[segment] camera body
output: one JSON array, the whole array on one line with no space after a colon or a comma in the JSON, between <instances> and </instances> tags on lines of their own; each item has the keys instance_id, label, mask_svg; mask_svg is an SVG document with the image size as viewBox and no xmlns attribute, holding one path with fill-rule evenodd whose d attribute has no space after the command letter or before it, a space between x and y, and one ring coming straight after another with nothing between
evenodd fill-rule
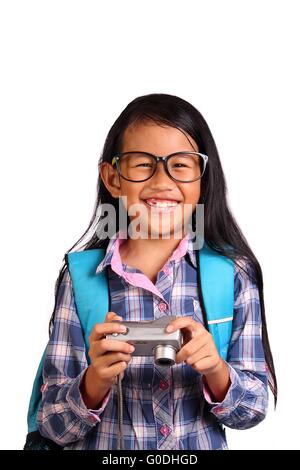
<instances>
[{"instance_id":1,"label":"camera body","mask_svg":"<svg viewBox=\"0 0 300 470\"><path fill-rule=\"evenodd\" d=\"M164 316L160 318L152 321L137 322L123 321L114 321L126 326L127 330L123 333L115 333L106 335L106 339L112 339L127 342L134 345L135 349L131 356L153 356L155 364L161 366L172 366L175 362L176 353L180 350L183 340L181 331L179 330L169 333L165 331L166 326L177 317L173 316Z\"/></svg>"}]
</instances>

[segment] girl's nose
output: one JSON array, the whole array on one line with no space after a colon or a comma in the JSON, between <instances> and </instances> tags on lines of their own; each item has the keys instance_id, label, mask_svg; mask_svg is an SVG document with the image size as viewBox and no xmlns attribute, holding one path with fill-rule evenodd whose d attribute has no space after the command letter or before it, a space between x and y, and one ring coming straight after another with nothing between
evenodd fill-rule
<instances>
[{"instance_id":1,"label":"girl's nose","mask_svg":"<svg viewBox=\"0 0 300 470\"><path fill-rule=\"evenodd\" d=\"M156 170L154 174L151 179L151 180L155 180L157 182L167 182L169 185L171 181L174 185L174 182L167 173L163 162L161 161L159 161L157 165Z\"/></svg>"},{"instance_id":2,"label":"girl's nose","mask_svg":"<svg viewBox=\"0 0 300 470\"><path fill-rule=\"evenodd\" d=\"M170 178L165 169L162 161L160 161L157 165L156 170L153 176L148 180L150 185L153 190L158 191L172 190L174 188L175 182Z\"/></svg>"}]
</instances>

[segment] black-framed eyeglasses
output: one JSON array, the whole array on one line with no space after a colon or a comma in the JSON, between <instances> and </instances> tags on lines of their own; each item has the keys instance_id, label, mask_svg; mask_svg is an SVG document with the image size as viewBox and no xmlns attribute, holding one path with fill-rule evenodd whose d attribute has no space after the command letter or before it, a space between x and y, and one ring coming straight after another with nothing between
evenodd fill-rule
<instances>
[{"instance_id":1,"label":"black-framed eyeglasses","mask_svg":"<svg viewBox=\"0 0 300 470\"><path fill-rule=\"evenodd\" d=\"M196 181L203 177L208 159L208 156L199 152L187 151L176 152L164 157L159 157L147 152L133 151L118 154L113 157L111 164L116 166L119 175L126 180L133 182L142 182L151 178L156 171L157 165L159 161L163 162L165 170L169 177L174 180L180 182L191 182Z\"/></svg>"}]
</instances>

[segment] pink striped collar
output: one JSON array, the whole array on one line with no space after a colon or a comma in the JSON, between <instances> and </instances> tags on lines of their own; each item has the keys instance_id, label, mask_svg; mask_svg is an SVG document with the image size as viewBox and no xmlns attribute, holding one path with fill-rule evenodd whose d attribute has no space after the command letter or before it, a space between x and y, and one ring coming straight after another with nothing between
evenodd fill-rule
<instances>
[{"instance_id":1,"label":"pink striped collar","mask_svg":"<svg viewBox=\"0 0 300 470\"><path fill-rule=\"evenodd\" d=\"M127 265L123 263L120 254L119 247L124 243L126 238L121 230L113 236L108 245L105 256L96 269L96 274L103 270L108 264L111 264L111 268L120 276L126 280L130 284L136 287L141 287L153 293L164 300L162 295L150 279L143 273L139 269L135 272L127 272L126 269ZM189 232L185 237L181 239L178 245L164 265L162 269L165 274L170 274L169 264L173 261L176 263L188 252L193 263L195 266L195 254L192 245L192 241ZM129 266L130 269L133 269Z\"/></svg>"}]
</instances>

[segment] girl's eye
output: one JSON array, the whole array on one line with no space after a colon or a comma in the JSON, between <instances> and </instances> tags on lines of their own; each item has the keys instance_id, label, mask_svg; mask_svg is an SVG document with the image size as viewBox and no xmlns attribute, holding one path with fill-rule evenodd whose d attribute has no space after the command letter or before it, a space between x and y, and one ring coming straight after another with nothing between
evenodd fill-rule
<instances>
[{"instance_id":1,"label":"girl's eye","mask_svg":"<svg viewBox=\"0 0 300 470\"><path fill-rule=\"evenodd\" d=\"M181 163L177 163L173 165L176 167L180 167L178 168L183 167L187 167L187 165Z\"/></svg>"},{"instance_id":2,"label":"girl's eye","mask_svg":"<svg viewBox=\"0 0 300 470\"><path fill-rule=\"evenodd\" d=\"M140 167L145 167L146 166L150 167L153 166L149 163L142 163L135 166Z\"/></svg>"}]
</instances>

